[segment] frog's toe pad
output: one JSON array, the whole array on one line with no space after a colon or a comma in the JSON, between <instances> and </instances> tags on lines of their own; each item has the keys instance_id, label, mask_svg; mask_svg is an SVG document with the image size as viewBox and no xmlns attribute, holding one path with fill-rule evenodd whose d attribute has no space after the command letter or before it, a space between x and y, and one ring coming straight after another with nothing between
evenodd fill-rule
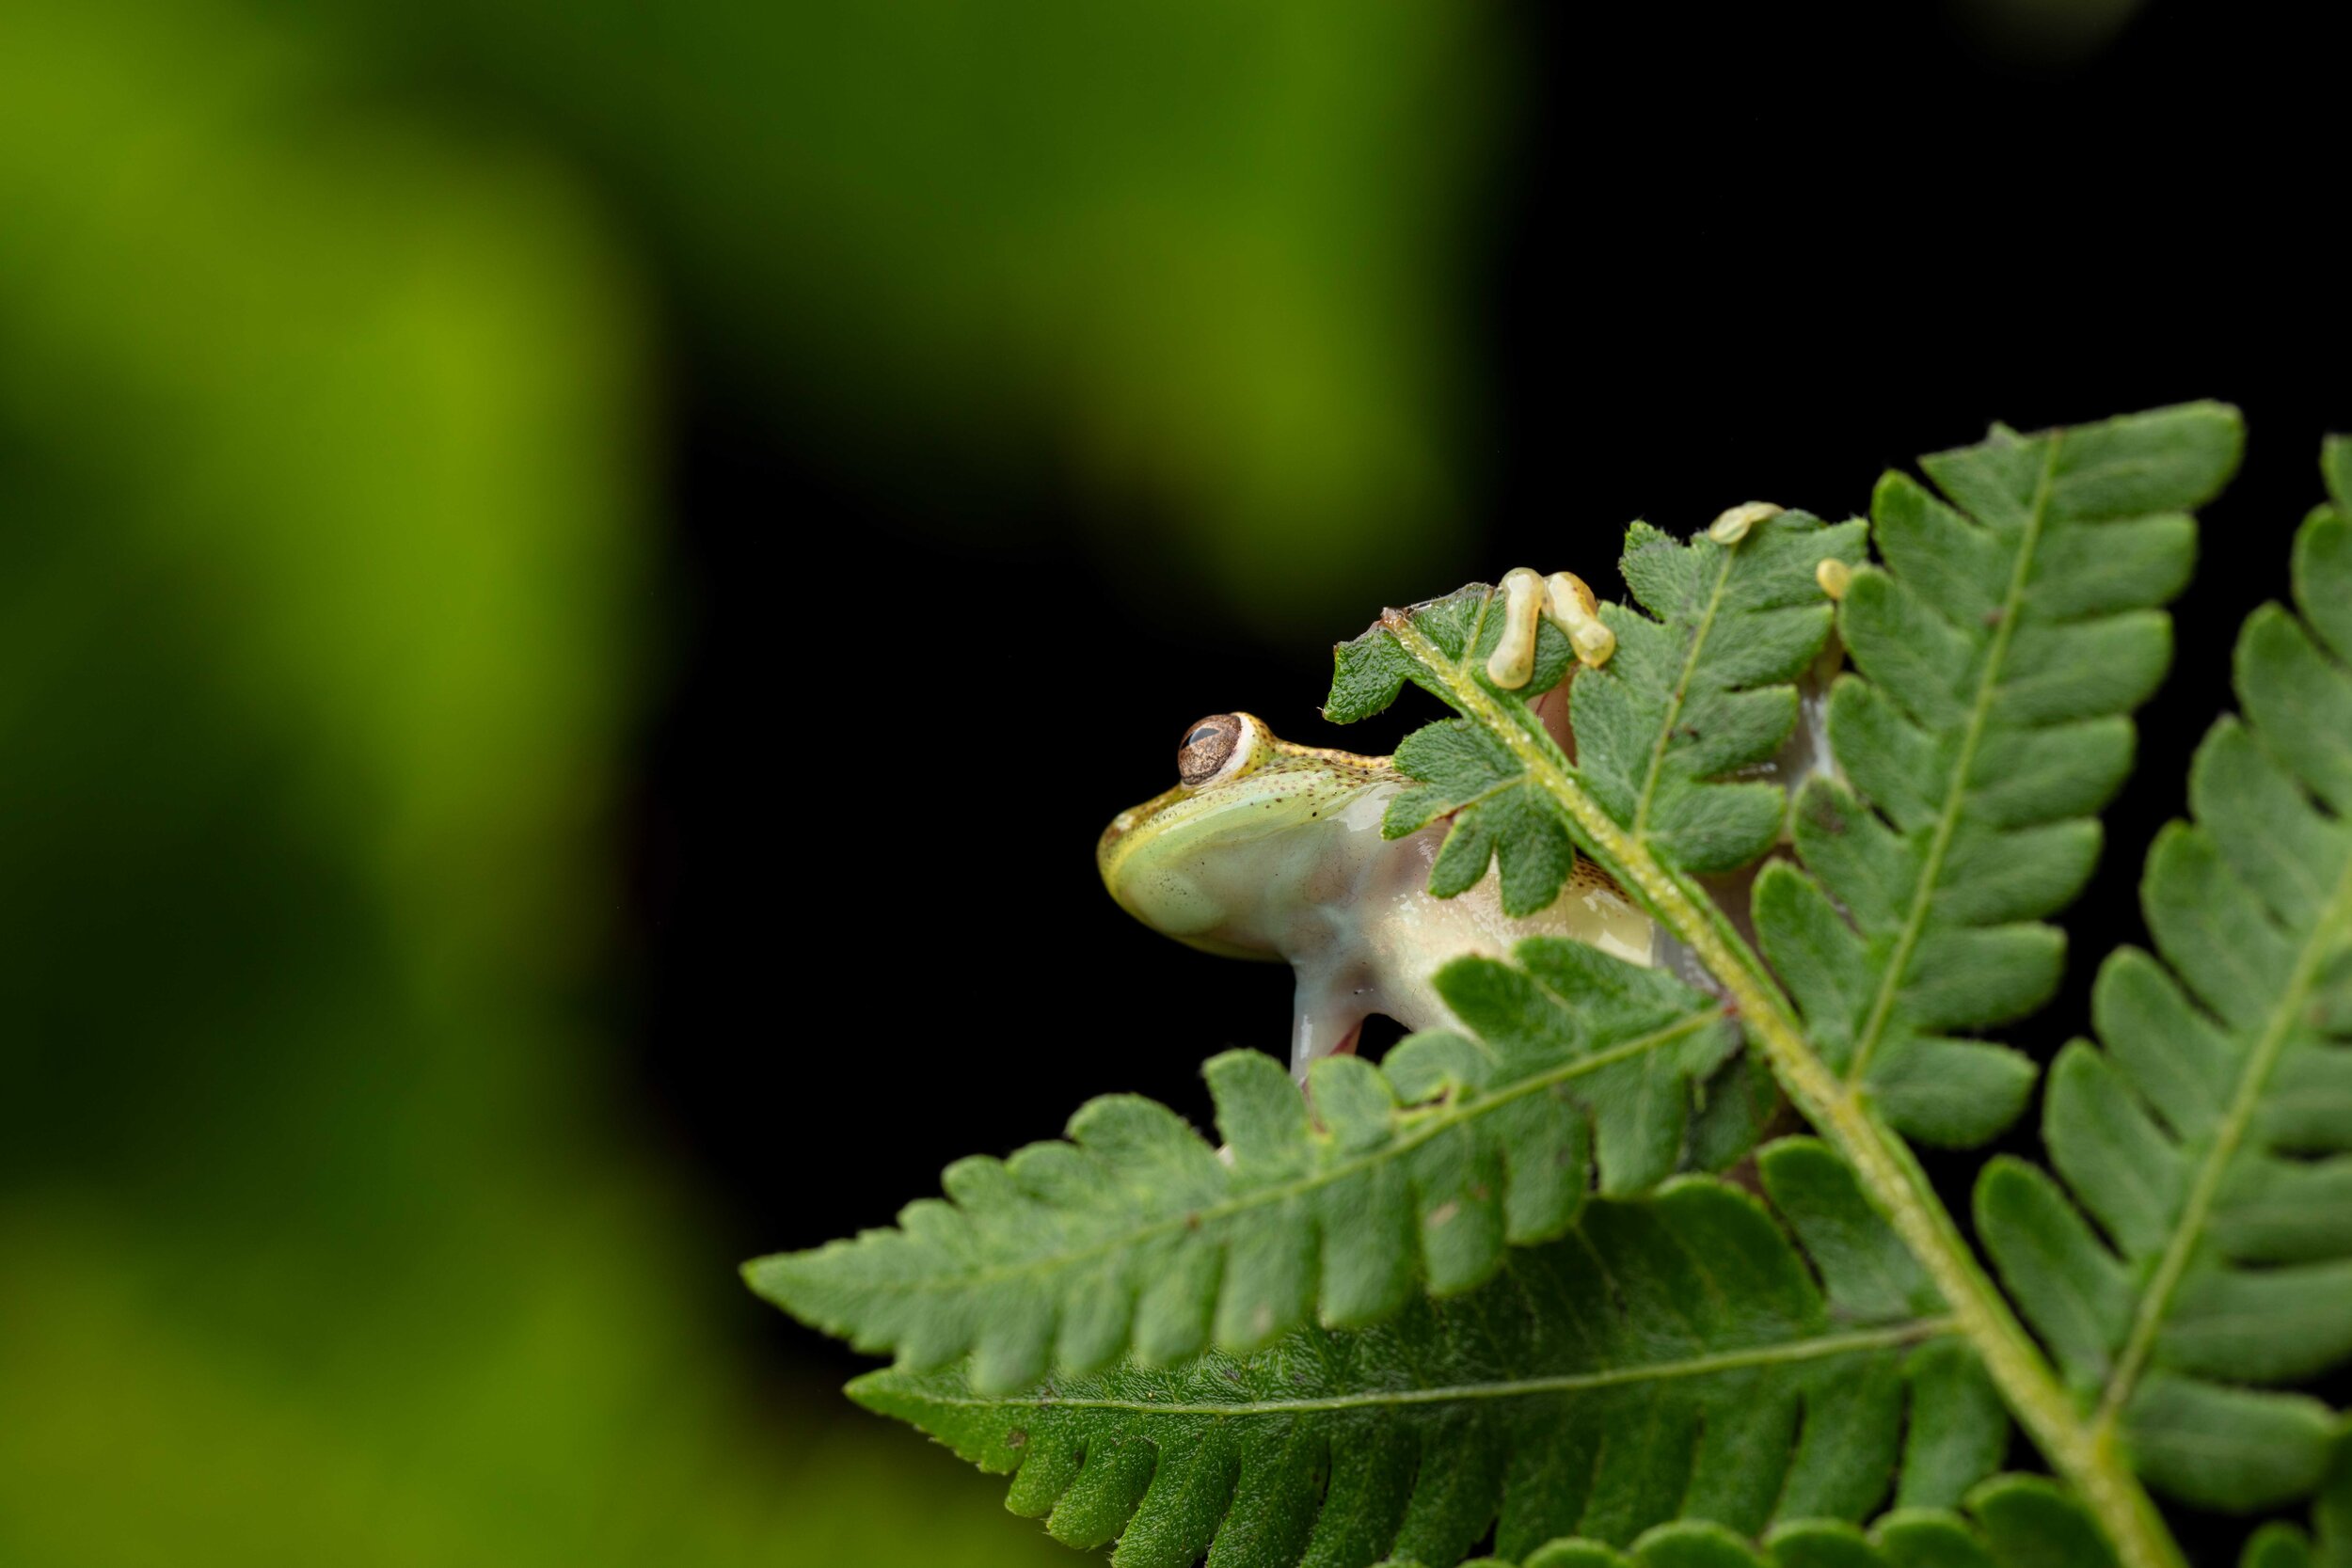
<instances>
[{"instance_id":1,"label":"frog's toe pad","mask_svg":"<svg viewBox=\"0 0 2352 1568\"><path fill-rule=\"evenodd\" d=\"M1559 572L1547 577L1523 566L1506 573L1500 587L1504 599L1504 628L1487 661L1487 677L1497 687L1514 691L1524 687L1533 676L1540 621L1548 615L1567 636L1581 664L1594 669L1605 664L1615 650L1615 636L1599 619L1597 600L1589 586L1572 573Z\"/></svg>"}]
</instances>

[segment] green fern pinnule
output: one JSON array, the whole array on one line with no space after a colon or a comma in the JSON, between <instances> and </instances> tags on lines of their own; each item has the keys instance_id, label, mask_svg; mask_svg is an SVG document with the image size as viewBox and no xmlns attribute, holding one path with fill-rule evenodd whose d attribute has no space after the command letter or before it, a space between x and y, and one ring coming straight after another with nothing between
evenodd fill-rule
<instances>
[{"instance_id":1,"label":"green fern pinnule","mask_svg":"<svg viewBox=\"0 0 2352 1568\"><path fill-rule=\"evenodd\" d=\"M1839 624L1858 674L1839 678L1829 705L1832 746L1845 779L1809 783L1794 808L1794 835L1806 868L1768 867L1755 904L1765 951L1797 1000L1817 1050L1899 1131L1929 1143L1971 1146L1997 1133L2021 1110L2034 1076L2030 1062L2003 1048L1952 1036L2014 1020L2045 1001L2061 974L2063 936L2042 921L2078 894L2101 849L2097 813L2129 772L2135 744L2129 711L2154 691L2171 655L2170 623L2159 608L2185 584L2195 557L2191 509L2215 494L2234 468L2243 436L2235 410L2203 403L2024 437L2000 428L1985 443L1922 460L1944 498L1899 473L1883 479L1873 501L1873 534L1886 565L1853 574Z\"/></svg>"},{"instance_id":2,"label":"green fern pinnule","mask_svg":"<svg viewBox=\"0 0 2352 1568\"><path fill-rule=\"evenodd\" d=\"M1075 1546L1117 1542L1119 1568L1185 1568L1205 1552L1216 1568L1372 1563L1386 1555L1451 1566L1491 1528L1505 1557L1574 1534L1620 1547L1676 1519L1708 1520L1744 1539L1801 1521L1863 1523L1893 1496L1913 1509L1952 1508L1990 1473L2006 1446L2007 1417L1899 1244L1873 1222L1848 1172L1819 1145L1800 1140L1764 1151L1763 1181L1800 1236L1833 1238L1811 1259L1821 1283L1755 1197L1708 1178L1684 1178L1640 1200L1597 1200L1566 1239L1512 1254L1507 1273L1474 1293L1409 1308L1368 1332L1304 1331L1246 1359L1212 1355L1176 1372L1123 1368L1006 1397L982 1396L960 1374L883 1370L851 1386L861 1402L920 1426L986 1470L1017 1472L1008 1502Z\"/></svg>"},{"instance_id":3,"label":"green fern pinnule","mask_svg":"<svg viewBox=\"0 0 2352 1568\"><path fill-rule=\"evenodd\" d=\"M2100 1046L2071 1044L2052 1069L2044 1138L2073 1200L2045 1175L2013 1161L1988 1169L1979 1192L1979 1227L2009 1286L2102 1429L2124 1437L2139 1469L2161 1491L2207 1506L2251 1512L2309 1492L2328 1465L2343 1422L2317 1400L2274 1390L2352 1360L2352 456L2340 441L2328 451L2336 500L2305 522L2296 544L2293 582L2301 618L2274 603L2250 616L2236 647L2235 681L2245 718L2220 720L2201 745L2189 779L2193 821L2169 826L2149 853L2142 900L2158 956L2125 948L2103 966L2092 998Z\"/></svg>"},{"instance_id":4,"label":"green fern pinnule","mask_svg":"<svg viewBox=\"0 0 2352 1568\"><path fill-rule=\"evenodd\" d=\"M1316 1317L1327 1326L1364 1326L1400 1308L1418 1289L1458 1293L1491 1276L1508 1246L1557 1237L1574 1222L1595 1180L1609 1194L1651 1188L1683 1164L1694 1101L1738 1043L1719 1006L1672 977L1561 940L1523 942L1517 965L1473 957L1441 970L1437 988L1475 1037L1433 1032L1401 1041L1379 1068L1347 1055L1316 1063L1311 1081L1314 1117L1280 1067L1257 1052L1229 1052L1207 1064L1226 1159L1172 1112L1135 1096L1095 1100L1072 1117L1069 1142L1035 1145L1005 1160L969 1158L946 1172L946 1198L910 1205L898 1227L746 1266L756 1291L826 1331L923 1370L972 1354L971 1384L985 1394L1031 1386L1049 1370L1094 1372L1131 1350L1146 1365L1180 1364L1215 1344L1233 1354L1256 1350Z\"/></svg>"},{"instance_id":5,"label":"green fern pinnule","mask_svg":"<svg viewBox=\"0 0 2352 1568\"><path fill-rule=\"evenodd\" d=\"M1599 612L1617 639L1615 654L1600 670L1580 675L1569 689L1580 778L1632 838L1668 865L1691 873L1724 872L1748 865L1781 838L1787 796L1783 780L1760 776L1800 721L1797 680L1820 655L1831 629L1834 609L1818 577L1824 560L1851 568L1865 556L1864 525L1856 521L1825 526L1805 513L1785 512L1756 524L1733 545L1702 534L1685 543L1638 522L1629 531L1621 566L1639 609L1609 603Z\"/></svg>"}]
</instances>

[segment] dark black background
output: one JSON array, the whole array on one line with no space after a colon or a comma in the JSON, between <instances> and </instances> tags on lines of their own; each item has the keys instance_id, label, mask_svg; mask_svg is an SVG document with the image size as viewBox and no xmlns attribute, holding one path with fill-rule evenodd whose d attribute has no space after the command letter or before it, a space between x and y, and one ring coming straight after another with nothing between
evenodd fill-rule
<instances>
[{"instance_id":1,"label":"dark black background","mask_svg":"<svg viewBox=\"0 0 2352 1568\"><path fill-rule=\"evenodd\" d=\"M2155 0L2110 47L2076 64L2024 60L1921 0L1865 4L1518 8L1527 103L1489 198L1477 350L1486 418L1474 468L1493 546L1482 577L1520 562L1607 578L1600 560L1564 560L1561 540L1641 516L1684 531L1753 496L1837 515L1862 508L1880 469L1978 436L1994 418L2027 429L2208 395L2242 404L2252 435L2238 482L2206 515L2202 567L2178 610L2175 673L2143 717L2140 773L2110 813L2105 865L2075 911L2069 985L2044 1015L2007 1035L2044 1059L2085 1024L2087 981L2105 950L2138 937L2137 863L2156 826L2182 809L2187 755L2227 697L2229 647L2245 611L2284 590L2289 532L2318 495L2317 439L2352 424L2345 333L2346 41L2340 10ZM644 739L633 826L643 1079L690 1161L724 1196L735 1255L810 1245L888 1219L952 1158L1050 1136L1088 1096L1134 1089L1203 1117L1198 1062L1231 1044L1284 1049L1289 973L1200 957L1127 921L1095 880L1092 839L1112 813L1168 785L1179 729L1200 713L1247 705L1291 737L1387 750L1401 718L1342 737L1316 719L1332 641L1366 622L1304 627L1283 645L1247 637L1206 604L1133 619L1116 664L1064 663L1038 681L1000 651L1099 595L1079 513L1049 459L1027 482L942 473L916 492L832 462L787 415L750 414L717 346L679 367L675 488L691 616L675 690ZM784 1359L846 1372L853 1358L745 1302ZM974 506L1013 518L997 547L946 515ZM1938 1172L1958 1196L1975 1156Z\"/></svg>"}]
</instances>

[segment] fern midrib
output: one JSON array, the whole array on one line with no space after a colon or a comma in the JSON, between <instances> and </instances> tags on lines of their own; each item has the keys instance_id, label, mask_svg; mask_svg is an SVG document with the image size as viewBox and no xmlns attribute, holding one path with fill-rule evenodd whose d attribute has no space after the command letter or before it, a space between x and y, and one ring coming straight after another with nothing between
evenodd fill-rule
<instances>
[{"instance_id":1,"label":"fern midrib","mask_svg":"<svg viewBox=\"0 0 2352 1568\"><path fill-rule=\"evenodd\" d=\"M2171 1309L2172 1300L2194 1258L2224 1180L2258 1113L2272 1076L2334 946L2352 919L2352 858L2347 860L2299 955L2285 990L2270 1012L2241 1075L2234 1095L2200 1165L2179 1222L2138 1304L2130 1331L2102 1397L2096 1419L2096 1432L2104 1437L2113 1434Z\"/></svg>"},{"instance_id":2,"label":"fern midrib","mask_svg":"<svg viewBox=\"0 0 2352 1568\"><path fill-rule=\"evenodd\" d=\"M1120 1233L1093 1246L918 1282L913 1289L921 1293L959 1292L1031 1276L1051 1274L1130 1249L1176 1231L1204 1229L1234 1215L1298 1197L1403 1155L1449 1131L1468 1125L1513 1101L1677 1042L1722 1019L1722 1008L1709 1008L1632 1039L1571 1060L1474 1098L1443 1100L1424 1109L1406 1109L1399 1114L1411 1119L1395 1139L1365 1153L1279 1184L1256 1189L1218 1203L1184 1212Z\"/></svg>"},{"instance_id":3,"label":"fern midrib","mask_svg":"<svg viewBox=\"0 0 2352 1568\"><path fill-rule=\"evenodd\" d=\"M1580 1392L1686 1379L1904 1347L1955 1331L1951 1319L1938 1316L1874 1329L1819 1335L1804 1339L1629 1368L1416 1389L1396 1389L1314 1398L1194 1402L1025 1395L993 1398L923 1395L927 1402L960 1408L1078 1409L1172 1416L1248 1417L1286 1416L1491 1401Z\"/></svg>"},{"instance_id":4,"label":"fern midrib","mask_svg":"<svg viewBox=\"0 0 2352 1568\"><path fill-rule=\"evenodd\" d=\"M1848 1064L1848 1081L1860 1083L1882 1040L1940 885L1941 875L1965 805L1974 766L2001 681L2014 630L2021 616L2026 589L2046 517L2062 435L2055 432L2048 436L2048 449L1966 727L1911 905Z\"/></svg>"},{"instance_id":5,"label":"fern midrib","mask_svg":"<svg viewBox=\"0 0 2352 1568\"><path fill-rule=\"evenodd\" d=\"M1720 565L1704 611L1697 624L1651 752L1644 783L1637 797L1630 831L1637 839L1646 840L1648 817L1674 731L1688 696L1689 687L1712 629L1733 565L1736 546L1722 546Z\"/></svg>"},{"instance_id":6,"label":"fern midrib","mask_svg":"<svg viewBox=\"0 0 2352 1568\"><path fill-rule=\"evenodd\" d=\"M2183 1568L2184 1559L2146 1494L2115 1446L2088 1431L2046 1358L1979 1263L1906 1146L1879 1118L1857 1089L1832 1070L1806 1039L1788 1003L1745 945L1702 908L1703 899L1623 830L1562 765L1554 749L1529 733L1467 671L1454 668L1406 615L1391 614L1382 624L1407 652L1448 680L1450 700L1501 737L1575 824L1595 859L1686 944L1726 990L1794 1104L1852 1166L1862 1188L1927 1273L2016 1418L2058 1471L2083 1496L2125 1568Z\"/></svg>"},{"instance_id":7,"label":"fern midrib","mask_svg":"<svg viewBox=\"0 0 2352 1568\"><path fill-rule=\"evenodd\" d=\"M1442 815L1454 815L1524 786L1525 781L1521 779L1506 779L1489 784L1447 807Z\"/></svg>"}]
</instances>

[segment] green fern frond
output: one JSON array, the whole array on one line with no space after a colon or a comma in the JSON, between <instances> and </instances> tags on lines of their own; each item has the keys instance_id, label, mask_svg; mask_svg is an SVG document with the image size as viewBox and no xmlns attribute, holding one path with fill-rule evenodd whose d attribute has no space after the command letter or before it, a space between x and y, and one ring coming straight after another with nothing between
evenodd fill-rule
<instances>
[{"instance_id":1,"label":"green fern frond","mask_svg":"<svg viewBox=\"0 0 2352 1568\"><path fill-rule=\"evenodd\" d=\"M1886 565L1853 573L1839 625L1858 674L1837 680L1828 708L1833 751L1845 779L1810 782L1794 805L1793 835L1807 870L1769 866L1755 889L1755 913L1764 950L1800 1006L1815 1049L1899 1130L1929 1143L1972 1146L2000 1132L2025 1104L2034 1069L2008 1049L1951 1036L2015 1020L2046 1001L2062 972L2063 936L2042 921L2080 892L2102 845L2096 814L2128 774L2135 747L2129 711L2153 693L2169 663L2172 633L2161 607L2185 583L2195 554L2191 508L2211 498L2233 470L2243 440L2237 414L2219 404L2193 404L2027 436L1998 428L1987 442L1922 460L1944 499L1899 473L1883 479L1873 499L1873 535Z\"/></svg>"},{"instance_id":2,"label":"green fern frond","mask_svg":"<svg viewBox=\"0 0 2352 1568\"><path fill-rule=\"evenodd\" d=\"M1507 1272L1472 1294L1413 1306L1379 1328L1344 1334L1311 1328L1245 1360L1214 1354L1178 1372L1124 1368L1010 1396L985 1397L959 1374L882 1370L851 1386L861 1402L917 1425L987 1470L1016 1473L1008 1503L1074 1546L1118 1542L1119 1568L1183 1568L1205 1554L1212 1568L1353 1567L1391 1556L1451 1566L1494 1526L1499 1552L1514 1556L1568 1535L1620 1546L1674 1519L1708 1520L1744 1538L1801 1520L1863 1522L1891 1497L1905 1508L1950 1508L1993 1471L2006 1447L2008 1421L1982 1373L1938 1313L1932 1291L1864 1202L1849 1172L1819 1144L1798 1139L1765 1150L1758 1164L1774 1204L1807 1247L1817 1276L1756 1198L1708 1178L1682 1178L1645 1199L1596 1201L1565 1240L1512 1254Z\"/></svg>"},{"instance_id":3,"label":"green fern frond","mask_svg":"<svg viewBox=\"0 0 2352 1568\"><path fill-rule=\"evenodd\" d=\"M1523 691L1487 678L1502 616L1483 586L1413 608L1339 650L1330 715L1361 718L1418 683L1459 715L1408 738L1392 830L1453 819L1432 882L1441 893L1498 867L1511 908L1539 908L1586 852L1716 979L1722 1000L1566 942L1449 966L1438 989L1467 1032L1415 1035L1377 1066L1323 1062L1304 1103L1272 1060L1236 1052L1208 1065L1224 1151L1146 1101L1097 1101L1072 1122L1072 1141L962 1164L894 1230L751 1266L754 1284L796 1313L901 1361L854 1390L1014 1480L1013 1505L1126 1565L1449 1567L1487 1534L1518 1568L2181 1568L2185 1559L2142 1482L2188 1502L2245 1512L2315 1493L2312 1531L2274 1522L2253 1536L2241 1568L2352 1566L2352 1421L2291 1386L2352 1361L2352 442L2324 453L2333 500L2297 536L2296 603L2250 618L2236 654L2241 707L2199 751L2190 808L2152 850L2144 894L2155 954L2117 954L2095 988L2097 1042L2070 1045L2050 1069L2043 1133L2058 1178L2001 1158L1978 1185L1977 1230L2003 1293L1904 1140L1972 1144L2006 1126L2032 1084L2027 1063L1972 1036L2042 1002L2062 954L2046 918L2078 891L2100 849L2099 813L2132 761L2131 710L2163 674L2199 504L2228 476L2241 442L2234 412L2202 404L1965 448L1880 484L1871 524L1884 566L1857 566L1860 527L1784 515L1728 545L1633 531L1626 572L1644 609L1605 608L1617 656L1572 683L1573 764L1527 697L1566 676L1573 651L1548 623ZM1826 699L1836 766L1789 804L1761 771L1799 716L1794 681L1824 643L1835 591L1856 667ZM1756 1160L1772 1206L1684 1170L1734 1160L1755 1138L1760 1063L1825 1140L1775 1144ZM1758 858L1755 952L1699 879ZM2015 1419L2059 1479L1995 1477ZM1803 861L1772 856L1785 824Z\"/></svg>"},{"instance_id":4,"label":"green fern frond","mask_svg":"<svg viewBox=\"0 0 2352 1568\"><path fill-rule=\"evenodd\" d=\"M1214 1344L1245 1354L1306 1323L1363 1326L1394 1312L1422 1286L1441 1294L1475 1287L1500 1267L1504 1247L1556 1237L1572 1226L1597 1173L1604 1193L1651 1188L1684 1164L1693 1106L1738 1043L1719 1006L1670 976L1563 940L1522 942L1517 965L1475 958L1455 960L1437 975L1438 991L1476 1037L1432 1032L1401 1041L1379 1068L1349 1055L1318 1061L1310 1079L1314 1117L1281 1067L1256 1052L1229 1052L1206 1065L1226 1159L1171 1111L1136 1096L1100 1098L1072 1117L1069 1140L956 1164L944 1176L948 1200L910 1205L898 1228L747 1265L754 1289L818 1327L921 1370L973 1353L970 1382L985 1394L1029 1386L1055 1365L1071 1373L1101 1370L1131 1348L1144 1365L1180 1364Z\"/></svg>"},{"instance_id":5,"label":"green fern frond","mask_svg":"<svg viewBox=\"0 0 2352 1568\"><path fill-rule=\"evenodd\" d=\"M2171 824L2151 848L2141 897L2157 955L2122 949L2103 966L2092 998L2100 1046L2071 1044L2053 1067L2042 1131L2073 1198L2037 1169L2008 1160L1988 1168L1979 1189L1979 1227L2005 1281L2102 1430L2122 1433L2142 1475L2171 1496L2217 1508L2259 1510L2310 1491L2325 1471L2343 1423L2315 1399L2274 1391L2352 1360L2352 512L2344 446L2329 451L2337 500L2307 520L2296 539L2293 579L2300 618L2274 603L2250 616L2236 645L2235 682L2245 718L2223 718L2201 744L2190 775L2191 822Z\"/></svg>"}]
</instances>

